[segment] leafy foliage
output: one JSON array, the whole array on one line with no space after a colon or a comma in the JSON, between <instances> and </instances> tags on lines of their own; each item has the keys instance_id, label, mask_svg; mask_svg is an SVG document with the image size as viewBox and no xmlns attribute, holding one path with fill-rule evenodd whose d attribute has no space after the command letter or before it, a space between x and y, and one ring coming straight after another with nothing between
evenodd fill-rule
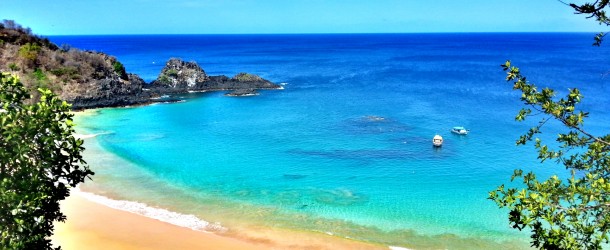
<instances>
[{"instance_id":1,"label":"leafy foliage","mask_svg":"<svg viewBox=\"0 0 610 250\"><path fill-rule=\"evenodd\" d=\"M41 49L40 45L30 43L26 43L26 44L21 46L19 50L19 56L31 62L35 62Z\"/></svg>"},{"instance_id":2,"label":"leafy foliage","mask_svg":"<svg viewBox=\"0 0 610 250\"><path fill-rule=\"evenodd\" d=\"M608 234L610 227L610 135L596 136L583 129L584 120L589 116L587 112L579 111L576 107L581 101L583 96L578 89L570 89L566 96L558 99L554 90L549 88L539 89L527 80L518 67L512 66L510 60L501 66L507 73L506 80L513 83L513 89L518 90L522 93L521 100L526 106L516 116L516 121L523 121L532 115L532 110L543 117L538 123L516 141L519 146L533 141L541 162L548 160L564 165L570 177L562 181L556 174L545 180L539 180L533 172L525 174L519 169L515 170L510 180L521 179L521 188L508 188L502 185L489 193L489 199L494 200L499 207L507 207L510 211L508 217L511 226L519 230L526 228L531 229L531 246L543 249L601 249L602 245L610 242ZM593 17L601 24L610 25L605 10L610 0L598 0L593 3L586 3L581 5L569 4L579 14L588 14L588 19ZM541 132L541 128L551 119L558 121L565 126L567 132L558 134L556 140L559 144L558 148L552 149L535 136ZM595 45L599 47L605 34L600 32L595 38Z\"/></svg>"},{"instance_id":3,"label":"leafy foliage","mask_svg":"<svg viewBox=\"0 0 610 250\"><path fill-rule=\"evenodd\" d=\"M491 192L489 198L493 200L501 207L510 208L509 220L512 227L521 230L528 227L532 230L532 246L547 249L600 249L602 243L608 243L608 232L610 225L610 134L600 137L587 133L583 128L584 119L589 115L585 112L576 110L576 106L583 97L577 89L570 89L568 94L563 98L556 100L554 90L547 88L540 90L533 84L528 82L517 67L512 66L509 60L502 66L507 73L507 81L513 82L513 88L522 92L521 101L528 106L522 109L515 119L521 122L531 115L533 110L545 115L536 126L520 137L516 144L521 145L533 141L538 153L538 157L541 161L552 160L564 165L570 172L570 178L562 180L555 175L546 180L538 180L533 172L524 174L522 170L516 170L510 180L521 179L525 188L507 188L503 185ZM551 149L538 138L534 138L550 118L560 121L569 131L558 135L556 141L561 144L558 150Z\"/></svg>"},{"instance_id":4,"label":"leafy foliage","mask_svg":"<svg viewBox=\"0 0 610 250\"><path fill-rule=\"evenodd\" d=\"M30 97L27 91L17 77L1 72L0 77L0 230L0 249L52 249L48 237L52 235L54 221L64 221L65 217L60 211L59 202L69 196L69 186L74 187L93 174L81 157L83 140L73 138L74 133L70 105L60 100L49 90L39 89L41 97L39 102L32 105L25 105L23 101Z\"/></svg>"},{"instance_id":5,"label":"leafy foliage","mask_svg":"<svg viewBox=\"0 0 610 250\"><path fill-rule=\"evenodd\" d=\"M588 15L587 18L594 18L601 25L610 26L610 18L609 20L604 9L610 4L610 0L597 0L592 3L586 3L579 5L572 3L568 5L574 9L576 14L583 14ZM607 34L603 32L599 32L594 38L595 41L593 45L600 46L603 40L606 35Z\"/></svg>"},{"instance_id":6,"label":"leafy foliage","mask_svg":"<svg viewBox=\"0 0 610 250\"><path fill-rule=\"evenodd\" d=\"M121 78L122 79L127 80L128 78L124 65L120 62L118 61L114 61L112 64L115 73L117 73Z\"/></svg>"},{"instance_id":7,"label":"leafy foliage","mask_svg":"<svg viewBox=\"0 0 610 250\"><path fill-rule=\"evenodd\" d=\"M163 74L159 77L158 81L161 83L168 84L166 83L171 83L171 79L165 74Z\"/></svg>"}]
</instances>

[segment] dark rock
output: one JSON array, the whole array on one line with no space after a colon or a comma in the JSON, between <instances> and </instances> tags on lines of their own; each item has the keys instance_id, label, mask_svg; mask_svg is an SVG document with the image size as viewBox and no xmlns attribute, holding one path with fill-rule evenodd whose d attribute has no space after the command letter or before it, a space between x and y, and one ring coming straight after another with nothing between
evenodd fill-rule
<instances>
[{"instance_id":1,"label":"dark rock","mask_svg":"<svg viewBox=\"0 0 610 250\"><path fill-rule=\"evenodd\" d=\"M163 94L182 93L189 91L204 91L227 90L243 90L239 92L232 92L236 95L241 95L238 93L250 94L254 94L256 89L281 89L281 86L275 84L254 74L244 73L240 73L231 78L223 75L217 76L208 76L198 64L194 62L186 62L173 58L168 61L156 80L151 83L151 88L158 92Z\"/></svg>"},{"instance_id":2,"label":"dark rock","mask_svg":"<svg viewBox=\"0 0 610 250\"><path fill-rule=\"evenodd\" d=\"M127 80L121 79L120 75L106 72L105 77L77 86L66 86L71 90L61 97L73 104L73 109L79 109L107 107L139 105L158 102L166 103L183 101L167 95L179 94L194 91L234 90L226 96L249 96L258 95L257 89L281 89L281 86L275 84L256 75L245 73L240 73L231 78L223 75L219 76L208 76L202 68L195 62L185 62L179 59L173 58L168 61L157 79L147 85L138 75L128 74Z\"/></svg>"},{"instance_id":3,"label":"dark rock","mask_svg":"<svg viewBox=\"0 0 610 250\"><path fill-rule=\"evenodd\" d=\"M72 104L72 109L78 109L121 106L137 105L141 104L150 103L151 93L144 92L142 88L145 83L140 77L134 74L128 74L128 80L124 80L119 77L112 77L96 80L83 86L77 86L67 87L74 91L64 92L62 98Z\"/></svg>"},{"instance_id":4,"label":"dark rock","mask_svg":"<svg viewBox=\"0 0 610 250\"><path fill-rule=\"evenodd\" d=\"M259 93L254 89L237 89L229 93L225 94L225 96L236 96L234 97L241 96L252 96L259 95Z\"/></svg>"},{"instance_id":5,"label":"dark rock","mask_svg":"<svg viewBox=\"0 0 610 250\"><path fill-rule=\"evenodd\" d=\"M248 81L238 80L236 77L230 78L226 76L223 75L219 76L211 76L209 82L205 83L205 87L209 89L220 90L225 90L248 89L281 89L281 86L275 84L258 76L252 75L259 79Z\"/></svg>"}]
</instances>

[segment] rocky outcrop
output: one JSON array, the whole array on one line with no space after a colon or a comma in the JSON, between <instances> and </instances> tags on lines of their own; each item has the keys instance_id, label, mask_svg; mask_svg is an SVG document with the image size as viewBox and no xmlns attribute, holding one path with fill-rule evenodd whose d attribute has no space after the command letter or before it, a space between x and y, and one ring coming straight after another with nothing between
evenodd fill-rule
<instances>
[{"instance_id":1,"label":"rocky outcrop","mask_svg":"<svg viewBox=\"0 0 610 250\"><path fill-rule=\"evenodd\" d=\"M127 79L123 79L119 73L107 72L105 76L100 79L92 80L85 84L74 84L63 87L69 91L62 91L61 97L72 104L74 109L137 105L158 102L167 102L168 98L157 98L161 96L179 94L194 91L208 91L233 90L226 96L249 96L258 95L257 89L281 89L281 86L275 84L254 74L240 73L230 78L224 75L216 76L208 76L202 68L195 62L185 62L179 59L173 58L168 61L156 80L147 85L139 76L129 73ZM112 60L113 56L105 60ZM170 96L169 100L176 100Z\"/></svg>"},{"instance_id":2,"label":"rocky outcrop","mask_svg":"<svg viewBox=\"0 0 610 250\"><path fill-rule=\"evenodd\" d=\"M69 96L61 96L63 99L72 104L72 109L81 109L101 107L111 107L136 105L150 103L152 97L157 95L143 89L146 83L138 75L132 74L128 74L128 80L124 80L117 77L105 78L88 83L87 86L75 87L67 87L75 90L79 89L82 91L77 91L63 92L69 94Z\"/></svg>"},{"instance_id":3,"label":"rocky outcrop","mask_svg":"<svg viewBox=\"0 0 610 250\"><path fill-rule=\"evenodd\" d=\"M227 96L231 96L235 97L244 96L255 96L260 94L254 89L238 89L224 95Z\"/></svg>"},{"instance_id":4,"label":"rocky outcrop","mask_svg":"<svg viewBox=\"0 0 610 250\"><path fill-rule=\"evenodd\" d=\"M151 83L156 87L161 87L181 91L188 90L197 88L197 84L203 83L209 79L204 70L195 62L185 62L177 58L173 58L168 61L156 80Z\"/></svg>"},{"instance_id":5,"label":"rocky outcrop","mask_svg":"<svg viewBox=\"0 0 610 250\"><path fill-rule=\"evenodd\" d=\"M256 75L245 73L240 73L235 76L231 78L223 75L219 76L214 76L210 77L210 82L206 83L206 87L210 89L227 90L250 89L281 89L281 86L275 84L271 82ZM248 77L244 77L245 74Z\"/></svg>"},{"instance_id":6,"label":"rocky outcrop","mask_svg":"<svg viewBox=\"0 0 610 250\"><path fill-rule=\"evenodd\" d=\"M178 93L188 91L202 91L233 90L251 90L250 93L255 89L281 89L281 86L275 84L254 74L244 73L240 73L230 78L224 75L216 76L207 76L196 62L185 62L179 59L173 58L168 61L156 80L150 84L157 92L164 93Z\"/></svg>"}]
</instances>

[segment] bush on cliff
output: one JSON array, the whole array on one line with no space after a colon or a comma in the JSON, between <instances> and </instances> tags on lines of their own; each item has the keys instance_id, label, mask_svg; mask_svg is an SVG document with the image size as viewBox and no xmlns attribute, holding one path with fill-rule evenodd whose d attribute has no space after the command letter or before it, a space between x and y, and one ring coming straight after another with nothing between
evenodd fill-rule
<instances>
[{"instance_id":1,"label":"bush on cliff","mask_svg":"<svg viewBox=\"0 0 610 250\"><path fill-rule=\"evenodd\" d=\"M122 79L127 80L128 78L124 65L120 62L118 61L114 61L112 64L115 73L117 73L120 77Z\"/></svg>"}]
</instances>

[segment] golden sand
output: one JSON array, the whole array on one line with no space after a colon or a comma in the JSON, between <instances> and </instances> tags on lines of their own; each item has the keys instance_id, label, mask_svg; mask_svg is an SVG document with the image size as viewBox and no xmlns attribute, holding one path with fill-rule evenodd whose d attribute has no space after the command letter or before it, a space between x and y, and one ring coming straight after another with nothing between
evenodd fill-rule
<instances>
[{"instance_id":1,"label":"golden sand","mask_svg":"<svg viewBox=\"0 0 610 250\"><path fill-rule=\"evenodd\" d=\"M52 238L54 244L58 244L65 250L78 249L389 249L384 247L331 236L319 233L295 232L277 229L262 228L247 232L238 233L229 231L221 235L217 234L197 231L177 226L129 212L114 209L86 199L78 192L72 192L71 196L61 204L62 211L68 218L66 223L55 223L55 235Z\"/></svg>"}]
</instances>

